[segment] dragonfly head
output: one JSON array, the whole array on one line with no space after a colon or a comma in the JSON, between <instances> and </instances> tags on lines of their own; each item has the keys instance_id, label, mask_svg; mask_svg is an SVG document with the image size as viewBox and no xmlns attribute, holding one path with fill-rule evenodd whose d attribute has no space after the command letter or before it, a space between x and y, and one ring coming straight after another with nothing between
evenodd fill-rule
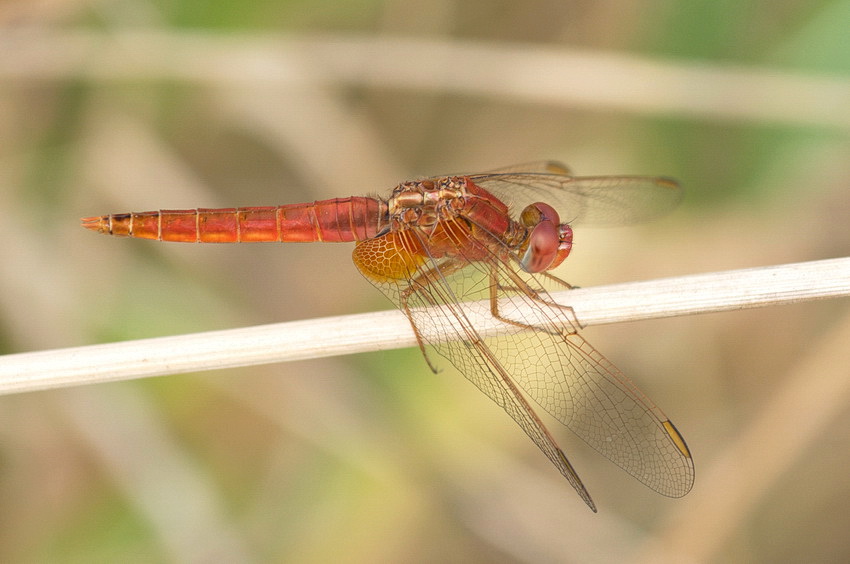
<instances>
[{"instance_id":1,"label":"dragonfly head","mask_svg":"<svg viewBox=\"0 0 850 564\"><path fill-rule=\"evenodd\" d=\"M552 269L560 265L569 254L572 246L572 228L567 224L561 224L558 213L548 204L538 202L527 206L520 215L520 223L529 230L520 263L525 272L536 273Z\"/></svg>"}]
</instances>

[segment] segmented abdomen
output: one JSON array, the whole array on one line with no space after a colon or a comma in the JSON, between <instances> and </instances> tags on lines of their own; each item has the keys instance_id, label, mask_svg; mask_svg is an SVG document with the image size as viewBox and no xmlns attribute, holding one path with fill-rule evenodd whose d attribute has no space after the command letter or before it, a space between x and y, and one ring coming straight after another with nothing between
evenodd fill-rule
<instances>
[{"instance_id":1,"label":"segmented abdomen","mask_svg":"<svg viewBox=\"0 0 850 564\"><path fill-rule=\"evenodd\" d=\"M343 242L360 241L374 237L386 226L387 211L385 202L374 198L362 197L350 197L319 201L307 204L296 204L268 207L255 207L178 210L165 210L109 215L82 219L82 225L88 229L112 235L168 241L225 243L232 242Z\"/></svg>"}]
</instances>

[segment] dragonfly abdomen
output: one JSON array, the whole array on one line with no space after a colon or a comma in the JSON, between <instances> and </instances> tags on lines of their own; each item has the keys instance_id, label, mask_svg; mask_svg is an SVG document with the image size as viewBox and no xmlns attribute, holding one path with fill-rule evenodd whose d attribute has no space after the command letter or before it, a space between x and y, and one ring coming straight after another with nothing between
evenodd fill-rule
<instances>
[{"instance_id":1,"label":"dragonfly abdomen","mask_svg":"<svg viewBox=\"0 0 850 564\"><path fill-rule=\"evenodd\" d=\"M282 206L148 211L84 218L81 224L88 229L116 236L180 242L228 243L235 242L342 242L361 241L376 236L386 224L386 204L381 200L365 197L351 197L319 201L307 204L295 204Z\"/></svg>"}]
</instances>

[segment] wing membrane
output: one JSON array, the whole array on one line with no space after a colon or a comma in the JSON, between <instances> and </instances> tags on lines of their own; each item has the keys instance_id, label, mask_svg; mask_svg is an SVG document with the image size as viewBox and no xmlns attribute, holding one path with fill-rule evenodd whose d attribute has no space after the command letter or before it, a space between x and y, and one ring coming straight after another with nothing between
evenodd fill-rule
<instances>
[{"instance_id":1,"label":"wing membrane","mask_svg":"<svg viewBox=\"0 0 850 564\"><path fill-rule=\"evenodd\" d=\"M500 364L532 399L596 450L652 489L670 497L681 497L691 489L693 482L693 463L684 441L666 416L619 370L575 331L575 323L570 309L552 302L536 277L501 262L494 261L487 264L495 271L490 276L499 280L499 295L507 299L500 300L499 316L515 324L528 327L530 331L485 339L486 343Z\"/></svg>"},{"instance_id":2,"label":"wing membrane","mask_svg":"<svg viewBox=\"0 0 850 564\"><path fill-rule=\"evenodd\" d=\"M532 203L543 201L553 206L558 212L563 222L602 225L627 224L646 221L667 213L677 205L681 198L681 189L673 179L661 177L624 176L575 177L562 174L533 172L527 173L513 172L509 173L488 173L469 176L471 180L507 203L517 213Z\"/></svg>"},{"instance_id":3,"label":"wing membrane","mask_svg":"<svg viewBox=\"0 0 850 564\"><path fill-rule=\"evenodd\" d=\"M411 278L378 280L368 275L365 276L407 315L417 335L450 361L469 380L512 417L566 478L589 507L595 512L596 508L588 492L570 463L532 408L462 310L456 292L442 273L454 269L453 265L445 264L439 265L431 259L430 268L423 269L412 263L406 271L420 273ZM358 244L355 253L370 254L370 246L380 245L386 253L386 243L373 239ZM403 253L401 260L407 260ZM453 341L442 342L447 338Z\"/></svg>"},{"instance_id":4,"label":"wing membrane","mask_svg":"<svg viewBox=\"0 0 850 564\"><path fill-rule=\"evenodd\" d=\"M541 173L563 175L568 175L572 174L570 168L566 165L558 161L547 160L535 161L514 165L503 167L485 172L488 175L521 173Z\"/></svg>"},{"instance_id":5,"label":"wing membrane","mask_svg":"<svg viewBox=\"0 0 850 564\"><path fill-rule=\"evenodd\" d=\"M378 279L366 277L407 314L420 340L437 351L506 412L519 424L567 479L592 509L592 500L567 459L517 387L521 388L539 405L603 455L655 491L677 498L688 492L693 484L693 464L685 443L671 422L610 362L577 334L571 310L552 302L537 276L522 272L516 261L497 239L478 244L493 250L485 261L466 260L461 251L469 239L458 242L458 256L409 264L403 271L410 273L408 278ZM482 338L458 304L484 295L498 300L494 310L499 318L529 330L520 333ZM369 253L369 247L380 243L382 256L388 255L386 238L360 242L354 253ZM421 249L428 249L427 241L416 230L408 230L420 239ZM411 254L400 251L397 258L405 262ZM471 256L481 257L479 248Z\"/></svg>"}]
</instances>

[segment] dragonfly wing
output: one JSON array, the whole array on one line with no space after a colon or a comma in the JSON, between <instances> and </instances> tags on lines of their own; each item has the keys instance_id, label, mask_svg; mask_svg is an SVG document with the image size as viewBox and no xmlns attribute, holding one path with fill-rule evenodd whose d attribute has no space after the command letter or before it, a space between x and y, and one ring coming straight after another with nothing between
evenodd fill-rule
<instances>
[{"instance_id":1,"label":"dragonfly wing","mask_svg":"<svg viewBox=\"0 0 850 564\"><path fill-rule=\"evenodd\" d=\"M534 161L500 168L488 171L484 174L490 175L501 174L530 173L538 173L564 175L570 175L572 173L568 166L558 161L547 160L541 161Z\"/></svg>"},{"instance_id":2,"label":"dragonfly wing","mask_svg":"<svg viewBox=\"0 0 850 564\"><path fill-rule=\"evenodd\" d=\"M520 176L531 174L562 175L572 175L571 169L565 164L558 161L550 160L541 160L506 166L490 170L483 173L473 173L465 172L446 175L433 176L426 178L432 180L437 180L452 176L482 177L487 176L505 176L509 175Z\"/></svg>"},{"instance_id":3,"label":"dragonfly wing","mask_svg":"<svg viewBox=\"0 0 850 564\"><path fill-rule=\"evenodd\" d=\"M368 280L380 290L407 315L418 337L447 359L470 381L510 415L566 478L589 507L595 512L596 508L587 490L566 456L556 443L542 422L512 380L510 375L470 321L459 304L459 296L443 273L454 271L457 265L429 259L423 264L405 251L401 242L394 240L395 232L385 236L360 242L354 250L354 262ZM370 256L394 256L407 266L392 271L409 273L403 277L376 277L363 258Z\"/></svg>"},{"instance_id":4,"label":"dragonfly wing","mask_svg":"<svg viewBox=\"0 0 850 564\"><path fill-rule=\"evenodd\" d=\"M553 206L559 214L562 222L602 225L628 224L646 221L667 213L677 205L681 198L681 189L676 181L662 177L622 176L576 177L561 174L533 173L492 173L469 176L472 181L508 204L516 215L533 202L545 202Z\"/></svg>"},{"instance_id":5,"label":"dragonfly wing","mask_svg":"<svg viewBox=\"0 0 850 564\"><path fill-rule=\"evenodd\" d=\"M570 308L552 302L536 276L523 272L506 262L490 261L491 280L498 285L500 298L498 312L500 317L531 330L484 339L498 364L504 368L532 399L596 450L652 489L670 497L681 497L691 489L694 478L693 461L684 440L669 419L620 371L576 332L577 323Z\"/></svg>"}]
</instances>

